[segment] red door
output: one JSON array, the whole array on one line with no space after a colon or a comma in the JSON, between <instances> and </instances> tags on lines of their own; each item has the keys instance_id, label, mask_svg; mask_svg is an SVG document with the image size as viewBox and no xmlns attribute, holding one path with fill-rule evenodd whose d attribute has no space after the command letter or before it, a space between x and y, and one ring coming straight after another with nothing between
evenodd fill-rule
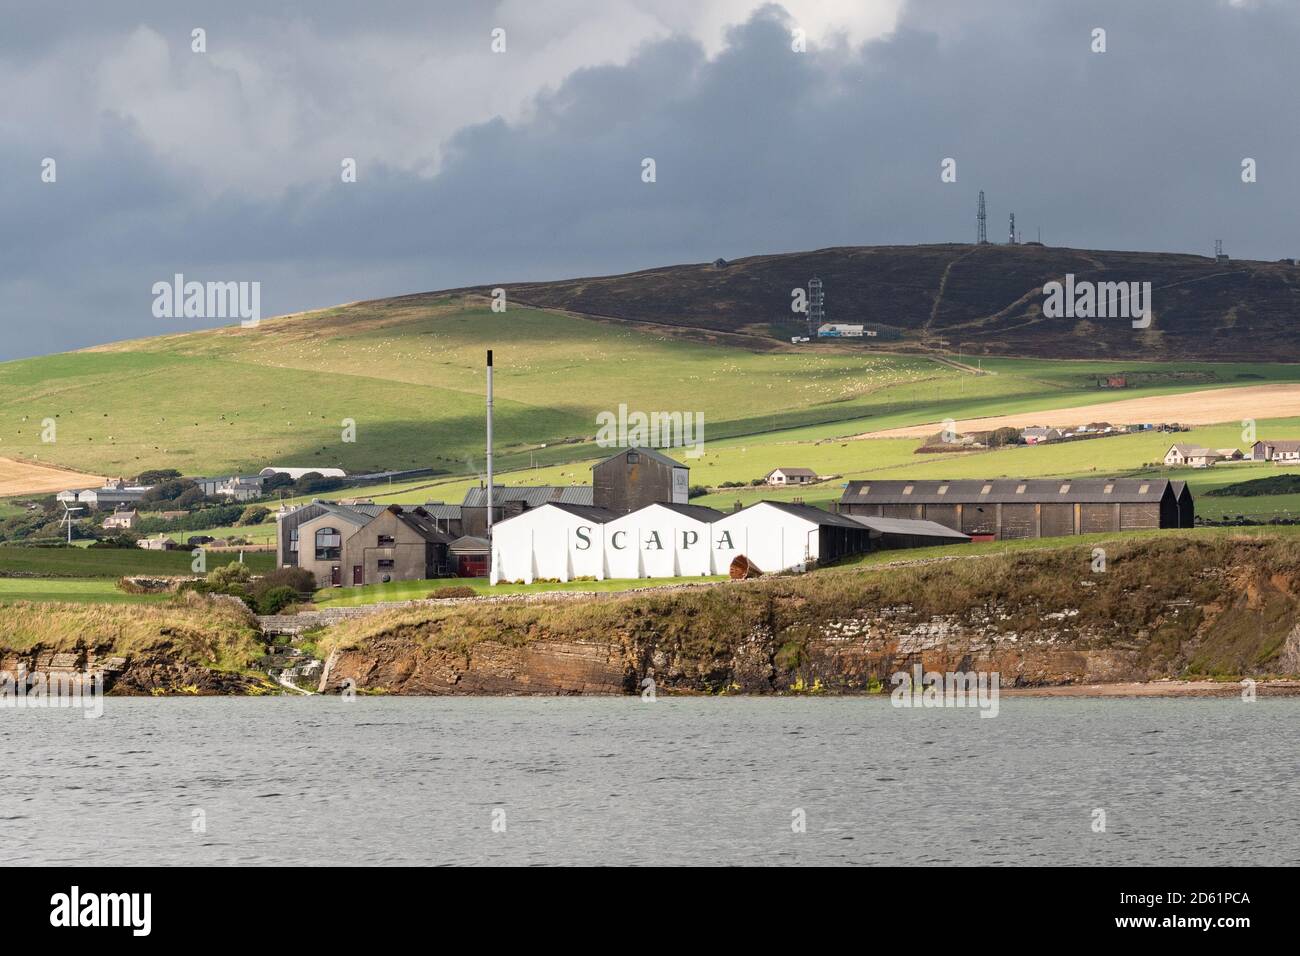
<instances>
[{"instance_id":1,"label":"red door","mask_svg":"<svg viewBox=\"0 0 1300 956\"><path fill-rule=\"evenodd\" d=\"M341 586L341 571L340 566L331 566L331 570L330 574L331 578L330 582L333 587Z\"/></svg>"},{"instance_id":2,"label":"red door","mask_svg":"<svg viewBox=\"0 0 1300 956\"><path fill-rule=\"evenodd\" d=\"M360 585L364 584L363 566L355 565L352 569L352 585Z\"/></svg>"}]
</instances>

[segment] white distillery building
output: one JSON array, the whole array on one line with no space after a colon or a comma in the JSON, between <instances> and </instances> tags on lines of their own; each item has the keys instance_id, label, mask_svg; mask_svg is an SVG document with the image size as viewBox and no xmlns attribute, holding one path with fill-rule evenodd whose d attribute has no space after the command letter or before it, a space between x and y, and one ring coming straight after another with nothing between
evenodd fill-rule
<instances>
[{"instance_id":1,"label":"white distillery building","mask_svg":"<svg viewBox=\"0 0 1300 956\"><path fill-rule=\"evenodd\" d=\"M850 518L805 505L764 500L729 515L698 506L658 502L621 516L604 508L550 502L493 525L491 580L498 581L572 580L576 578L652 578L728 574L732 561L742 554L763 573L806 569L811 565L870 549L870 530Z\"/></svg>"},{"instance_id":2,"label":"white distillery building","mask_svg":"<svg viewBox=\"0 0 1300 956\"><path fill-rule=\"evenodd\" d=\"M673 503L655 503L613 520L605 527L606 569L610 578L642 578L677 577L714 574L711 551L710 526L724 516L721 512L702 506Z\"/></svg>"}]
</instances>

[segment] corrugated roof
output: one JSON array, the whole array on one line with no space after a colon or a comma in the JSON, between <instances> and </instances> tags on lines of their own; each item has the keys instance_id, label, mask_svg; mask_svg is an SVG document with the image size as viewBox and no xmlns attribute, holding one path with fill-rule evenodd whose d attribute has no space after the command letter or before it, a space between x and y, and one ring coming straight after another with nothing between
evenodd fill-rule
<instances>
[{"instance_id":1,"label":"corrugated roof","mask_svg":"<svg viewBox=\"0 0 1300 956\"><path fill-rule=\"evenodd\" d=\"M954 530L936 522L927 520L853 515L848 515L852 520L872 530L885 534L913 535L918 536L970 540L970 536Z\"/></svg>"},{"instance_id":2,"label":"corrugated roof","mask_svg":"<svg viewBox=\"0 0 1300 956\"><path fill-rule=\"evenodd\" d=\"M311 503L318 505L322 510L358 526L364 526L380 514L387 506L374 504L364 505L344 505L336 502L316 500Z\"/></svg>"},{"instance_id":3,"label":"corrugated roof","mask_svg":"<svg viewBox=\"0 0 1300 956\"><path fill-rule=\"evenodd\" d=\"M462 517L462 506L457 504L447 504L440 502L425 502L422 507L433 516L439 519L458 519Z\"/></svg>"},{"instance_id":4,"label":"corrugated roof","mask_svg":"<svg viewBox=\"0 0 1300 956\"><path fill-rule=\"evenodd\" d=\"M473 536L463 536L453 540L449 546L449 551L454 552L462 552L466 551L475 552L481 551L485 552L490 550L490 544L487 539Z\"/></svg>"},{"instance_id":5,"label":"corrugated roof","mask_svg":"<svg viewBox=\"0 0 1300 956\"><path fill-rule=\"evenodd\" d=\"M584 505L593 505L593 493L591 485L576 485L572 486L493 486L493 507L509 502L522 501L527 508L533 508L549 502L557 502ZM481 486L468 489L460 507L486 508L487 503L487 490Z\"/></svg>"},{"instance_id":6,"label":"corrugated roof","mask_svg":"<svg viewBox=\"0 0 1300 956\"><path fill-rule=\"evenodd\" d=\"M1169 487L1169 480L1152 478L1082 479L1059 478L1055 479L921 480L882 480L850 481L841 499L841 504L927 504L988 503L1051 503L1158 502Z\"/></svg>"}]
</instances>

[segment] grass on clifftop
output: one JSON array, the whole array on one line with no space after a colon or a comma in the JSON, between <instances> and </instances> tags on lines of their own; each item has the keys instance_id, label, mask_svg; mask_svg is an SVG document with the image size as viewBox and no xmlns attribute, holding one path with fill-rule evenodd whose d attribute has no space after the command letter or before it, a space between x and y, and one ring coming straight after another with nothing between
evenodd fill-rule
<instances>
[{"instance_id":1,"label":"grass on clifftop","mask_svg":"<svg viewBox=\"0 0 1300 956\"><path fill-rule=\"evenodd\" d=\"M85 646L110 650L112 654L136 656L170 647L177 657L222 671L246 671L264 651L252 614L232 601L212 599L192 594L164 603L145 605L111 605L22 602L0 605L0 650L26 651L36 647L65 651Z\"/></svg>"}]
</instances>

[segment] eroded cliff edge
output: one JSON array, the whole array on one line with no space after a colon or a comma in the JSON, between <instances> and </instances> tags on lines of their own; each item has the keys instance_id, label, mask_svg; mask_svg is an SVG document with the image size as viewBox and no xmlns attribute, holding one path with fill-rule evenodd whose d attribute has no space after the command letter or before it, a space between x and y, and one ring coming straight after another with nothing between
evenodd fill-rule
<instances>
[{"instance_id":1,"label":"eroded cliff edge","mask_svg":"<svg viewBox=\"0 0 1300 956\"><path fill-rule=\"evenodd\" d=\"M1300 543L1288 536L1166 536L1109 543L1101 556L1089 546L861 568L564 602L511 605L485 604L405 609L337 625L319 640L329 659L320 687L404 694L621 694L634 692L648 676L662 692L781 694L813 688L831 693L859 693L887 686L890 675L919 663L927 670L996 670L1004 687L1143 681L1171 678L1279 677L1300 674Z\"/></svg>"}]
</instances>

